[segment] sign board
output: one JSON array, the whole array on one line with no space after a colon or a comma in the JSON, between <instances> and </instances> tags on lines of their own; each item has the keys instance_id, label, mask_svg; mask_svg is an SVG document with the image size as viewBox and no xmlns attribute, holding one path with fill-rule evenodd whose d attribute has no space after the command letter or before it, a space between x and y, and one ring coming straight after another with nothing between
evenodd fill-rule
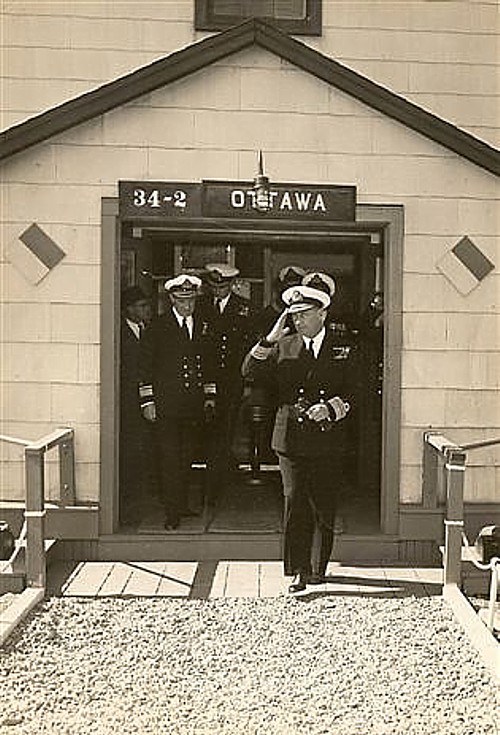
<instances>
[{"instance_id":1,"label":"sign board","mask_svg":"<svg viewBox=\"0 0 500 735\"><path fill-rule=\"evenodd\" d=\"M122 219L146 219L239 218L292 220L355 221L356 191L355 186L325 186L313 184L270 184L269 199L269 209L263 212L255 207L255 193L252 182L204 181L200 184L173 182L120 181L119 186L119 210Z\"/></svg>"}]
</instances>

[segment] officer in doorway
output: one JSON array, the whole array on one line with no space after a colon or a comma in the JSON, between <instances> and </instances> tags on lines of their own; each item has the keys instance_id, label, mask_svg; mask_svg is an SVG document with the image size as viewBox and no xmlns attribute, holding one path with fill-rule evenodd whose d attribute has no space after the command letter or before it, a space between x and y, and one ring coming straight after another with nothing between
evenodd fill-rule
<instances>
[{"instance_id":1,"label":"officer in doorway","mask_svg":"<svg viewBox=\"0 0 500 735\"><path fill-rule=\"evenodd\" d=\"M342 480L343 447L346 441L346 429L351 419L350 364L348 359L338 359L331 333L324 327L331 298L324 291L301 285L288 288L282 296L286 307L266 336L250 350L243 363L243 375L248 376L270 373L275 377L278 395L278 408L275 421L272 444L274 450L287 458L292 476L292 491L285 524L284 541L284 573L295 578L288 590L293 593L305 590L307 585L323 581L333 546L336 499ZM290 334L285 322L290 315L297 332Z\"/></svg>"},{"instance_id":2,"label":"officer in doorway","mask_svg":"<svg viewBox=\"0 0 500 735\"><path fill-rule=\"evenodd\" d=\"M241 372L242 361L252 342L251 337L252 320L249 301L233 291L233 287L239 272L237 268L226 263L210 263L205 266L204 279L208 287L208 293L204 299L201 309L204 318L208 324L208 331L214 358L215 376L218 390L217 415L210 450L213 488L227 484L231 474L237 465L232 449L239 409L242 397L243 383Z\"/></svg>"},{"instance_id":3,"label":"officer in doorway","mask_svg":"<svg viewBox=\"0 0 500 735\"><path fill-rule=\"evenodd\" d=\"M165 289L169 297L170 307L152 323L145 333L142 344L140 367L141 384L139 392L142 412L147 421L154 422L159 445L161 486L165 507L164 527L168 530L177 528L182 517L195 515L197 511L190 507L189 494L191 468L200 444L200 438L207 416L211 417L215 408L216 385L213 379L208 338L208 326L198 314L195 308L201 285L201 279L190 274L182 274L165 282Z\"/></svg>"},{"instance_id":4,"label":"officer in doorway","mask_svg":"<svg viewBox=\"0 0 500 735\"><path fill-rule=\"evenodd\" d=\"M120 403L119 478L120 494L119 511L120 525L125 526L135 526L139 524L146 497L152 489L153 477L151 470L151 462L147 461L146 456L151 445L150 427L142 415L137 400L139 381L139 357L141 336L145 327L149 323L151 316L150 300L139 286L132 286L124 289L121 294L120 365Z\"/></svg>"}]
</instances>

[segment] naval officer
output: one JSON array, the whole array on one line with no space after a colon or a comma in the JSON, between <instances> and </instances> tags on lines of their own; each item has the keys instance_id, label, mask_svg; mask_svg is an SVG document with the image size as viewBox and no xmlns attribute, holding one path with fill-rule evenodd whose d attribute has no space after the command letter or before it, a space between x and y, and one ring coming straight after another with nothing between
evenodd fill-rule
<instances>
[{"instance_id":1,"label":"naval officer","mask_svg":"<svg viewBox=\"0 0 500 735\"><path fill-rule=\"evenodd\" d=\"M215 404L216 383L213 379L206 322L199 316L195 308L202 282L196 275L181 274L174 278L167 280L164 287L168 295L170 306L165 313L158 317L145 332L142 342L140 398L141 406L144 417L155 424L159 445L161 486L165 507L164 525L166 529L176 529L182 517L195 514L189 504L189 486L191 466L201 442L201 433L207 413L213 411Z\"/></svg>"},{"instance_id":2,"label":"naval officer","mask_svg":"<svg viewBox=\"0 0 500 735\"><path fill-rule=\"evenodd\" d=\"M241 372L242 361L251 344L251 313L249 301L233 291L233 287L240 270L228 263L207 263L205 267L204 280L208 287L208 293L200 305L200 310L208 326L208 332L214 361L215 379L218 389L217 410L211 452L212 488L227 485L231 472L236 466L236 461L232 451L239 406L242 398L243 382Z\"/></svg>"},{"instance_id":3,"label":"naval officer","mask_svg":"<svg viewBox=\"0 0 500 735\"><path fill-rule=\"evenodd\" d=\"M284 575L296 577L289 588L290 592L303 591L308 583L318 583L324 579L333 544L336 501L342 481L342 464L352 403L349 354L343 353L340 359L332 336L324 325L331 297L322 290L300 285L287 289L282 296L286 307L266 336L250 350L243 363L243 374L248 377L271 373L276 382L278 406L272 440L273 450L287 459L288 469L292 473L291 492L285 521L284 540ZM291 316L296 332L291 335L285 321Z\"/></svg>"}]
</instances>

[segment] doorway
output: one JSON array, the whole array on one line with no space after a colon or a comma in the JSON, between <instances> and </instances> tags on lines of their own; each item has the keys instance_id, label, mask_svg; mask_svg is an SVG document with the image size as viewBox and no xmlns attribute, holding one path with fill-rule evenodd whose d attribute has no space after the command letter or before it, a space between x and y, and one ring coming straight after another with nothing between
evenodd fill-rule
<instances>
[{"instance_id":1,"label":"doorway","mask_svg":"<svg viewBox=\"0 0 500 735\"><path fill-rule=\"evenodd\" d=\"M328 328L334 333L338 347L356 352L356 369L352 376L358 409L347 458L339 520L344 532L354 534L377 533L380 528L382 417L384 382L384 282L384 249L382 240L367 233L295 232L265 233L257 232L181 232L158 228L141 229L124 223L121 234L121 285L140 285L151 300L153 314L159 315L169 308L163 289L165 281L183 271L202 276L206 263L222 261L240 270L232 289L248 303L257 325L259 313L275 301L278 275L293 265L306 273L321 271L334 279L336 288ZM193 470L191 501L199 514L182 522L179 532L262 531L280 532L282 523L282 486L276 457L269 446L273 416L271 405L252 403L251 390L246 387L242 391L232 447L236 471L231 483L220 492L215 508L206 509L206 457L201 449ZM137 531L157 533L161 530L161 507L154 479L149 477L150 488L141 490L141 502L136 503ZM119 489L119 503L126 503ZM255 340L260 336L255 327Z\"/></svg>"}]
</instances>

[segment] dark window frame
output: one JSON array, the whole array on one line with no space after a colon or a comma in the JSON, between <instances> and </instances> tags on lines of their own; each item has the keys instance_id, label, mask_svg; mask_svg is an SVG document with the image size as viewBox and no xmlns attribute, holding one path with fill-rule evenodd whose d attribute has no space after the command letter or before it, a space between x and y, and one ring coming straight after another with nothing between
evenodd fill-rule
<instances>
[{"instance_id":1,"label":"dark window frame","mask_svg":"<svg viewBox=\"0 0 500 735\"><path fill-rule=\"evenodd\" d=\"M301 35L320 36L322 32L322 0L306 0L306 19L277 19L270 17L257 16L263 20L272 23L283 32L293 35ZM231 16L216 14L210 11L209 0L195 0L194 11L194 20L195 30L208 31L220 31L247 20L247 17L236 15Z\"/></svg>"}]
</instances>

